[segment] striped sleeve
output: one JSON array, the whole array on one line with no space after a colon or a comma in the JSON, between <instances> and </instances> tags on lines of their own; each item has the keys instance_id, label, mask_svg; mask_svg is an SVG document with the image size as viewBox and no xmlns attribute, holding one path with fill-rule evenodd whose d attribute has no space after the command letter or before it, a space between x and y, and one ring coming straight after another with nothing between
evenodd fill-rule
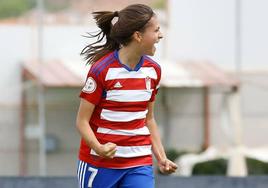
<instances>
[{"instance_id":1,"label":"striped sleeve","mask_svg":"<svg viewBox=\"0 0 268 188\"><path fill-rule=\"evenodd\" d=\"M152 81L156 82L153 84L154 88L153 87L152 95L150 99L150 103L151 102L155 101L156 96L159 88L160 87L161 73L161 68L157 66L158 67L155 67L157 75L157 79Z\"/></svg>"},{"instance_id":2,"label":"striped sleeve","mask_svg":"<svg viewBox=\"0 0 268 188\"><path fill-rule=\"evenodd\" d=\"M82 98L95 105L97 105L100 101L102 96L103 90L103 85L101 79L101 77L96 75L94 71L92 71L92 67L89 71L85 84L80 94L80 98Z\"/></svg>"}]
</instances>

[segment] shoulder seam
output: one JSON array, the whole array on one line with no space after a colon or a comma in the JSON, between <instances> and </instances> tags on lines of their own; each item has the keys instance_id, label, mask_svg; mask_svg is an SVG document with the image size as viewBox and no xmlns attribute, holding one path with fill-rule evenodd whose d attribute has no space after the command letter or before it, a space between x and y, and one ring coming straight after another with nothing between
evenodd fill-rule
<instances>
[{"instance_id":1,"label":"shoulder seam","mask_svg":"<svg viewBox=\"0 0 268 188\"><path fill-rule=\"evenodd\" d=\"M108 59L104 59L106 60L102 62L96 67L92 67L94 68L90 71L93 73L97 76L100 74L103 69L104 69L113 62L114 62L114 60L113 55L112 57L109 57Z\"/></svg>"},{"instance_id":2,"label":"shoulder seam","mask_svg":"<svg viewBox=\"0 0 268 188\"><path fill-rule=\"evenodd\" d=\"M106 57L102 60L101 61L97 61L98 63L98 64L94 66L93 64L92 70L94 71L100 68L100 67L114 57L110 55Z\"/></svg>"},{"instance_id":3,"label":"shoulder seam","mask_svg":"<svg viewBox=\"0 0 268 188\"><path fill-rule=\"evenodd\" d=\"M101 67L97 70L95 72L96 77L97 76L108 66L113 63L114 63L114 59L112 59L114 58L110 59L110 61L108 61Z\"/></svg>"},{"instance_id":4,"label":"shoulder seam","mask_svg":"<svg viewBox=\"0 0 268 188\"><path fill-rule=\"evenodd\" d=\"M155 61L149 57L147 56L144 57L144 58L154 64L156 64L161 70L161 66Z\"/></svg>"}]
</instances>

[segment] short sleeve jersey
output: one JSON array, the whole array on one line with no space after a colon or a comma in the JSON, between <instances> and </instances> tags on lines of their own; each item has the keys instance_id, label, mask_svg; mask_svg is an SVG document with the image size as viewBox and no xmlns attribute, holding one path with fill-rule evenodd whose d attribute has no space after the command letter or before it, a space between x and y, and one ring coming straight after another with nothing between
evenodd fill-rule
<instances>
[{"instance_id":1,"label":"short sleeve jersey","mask_svg":"<svg viewBox=\"0 0 268 188\"><path fill-rule=\"evenodd\" d=\"M80 97L95 105L95 108L89 123L100 144L104 144L111 141L117 145L117 150L113 159L105 159L99 156L93 149L89 148L82 138L78 157L82 160L98 167L115 168L125 168L152 164L152 154L150 132L145 124L145 120L148 109L148 104L155 100L161 76L161 69L159 65L147 56L142 56L138 64L133 70L120 62L118 55L118 51L114 51L105 56L92 65L87 76L86 82L80 94Z\"/></svg>"}]
</instances>

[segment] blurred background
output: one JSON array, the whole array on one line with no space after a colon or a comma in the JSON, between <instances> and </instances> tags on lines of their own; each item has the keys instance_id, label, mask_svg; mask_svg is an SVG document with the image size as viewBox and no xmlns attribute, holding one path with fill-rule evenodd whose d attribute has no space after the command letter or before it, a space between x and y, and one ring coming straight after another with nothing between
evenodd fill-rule
<instances>
[{"instance_id":1,"label":"blurred background","mask_svg":"<svg viewBox=\"0 0 268 188\"><path fill-rule=\"evenodd\" d=\"M157 98L155 115L160 128L162 139L168 156L182 167L175 175L180 176L207 175L242 176L268 174L268 103L267 99L268 89L268 57L268 25L267 18L268 1L263 0L116 0L0 0L0 59L1 63L0 80L0 176L75 176L80 137L75 127L75 120L79 102L79 95L89 68L79 54L84 46L90 42L84 35L98 30L91 15L91 11L104 10L120 10L130 4L137 3L147 4L153 8L159 19L164 38L158 45L156 54L153 58L161 65L163 71L160 91Z\"/></svg>"}]
</instances>

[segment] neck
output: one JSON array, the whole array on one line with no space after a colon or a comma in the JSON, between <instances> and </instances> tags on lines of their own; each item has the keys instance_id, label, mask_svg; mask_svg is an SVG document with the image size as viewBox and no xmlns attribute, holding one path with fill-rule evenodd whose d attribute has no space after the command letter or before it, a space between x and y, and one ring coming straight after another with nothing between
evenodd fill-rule
<instances>
[{"instance_id":1,"label":"neck","mask_svg":"<svg viewBox=\"0 0 268 188\"><path fill-rule=\"evenodd\" d=\"M142 55L136 51L131 49L128 47L124 47L119 50L119 58L122 63L126 65L132 69L134 69L139 62Z\"/></svg>"}]
</instances>

